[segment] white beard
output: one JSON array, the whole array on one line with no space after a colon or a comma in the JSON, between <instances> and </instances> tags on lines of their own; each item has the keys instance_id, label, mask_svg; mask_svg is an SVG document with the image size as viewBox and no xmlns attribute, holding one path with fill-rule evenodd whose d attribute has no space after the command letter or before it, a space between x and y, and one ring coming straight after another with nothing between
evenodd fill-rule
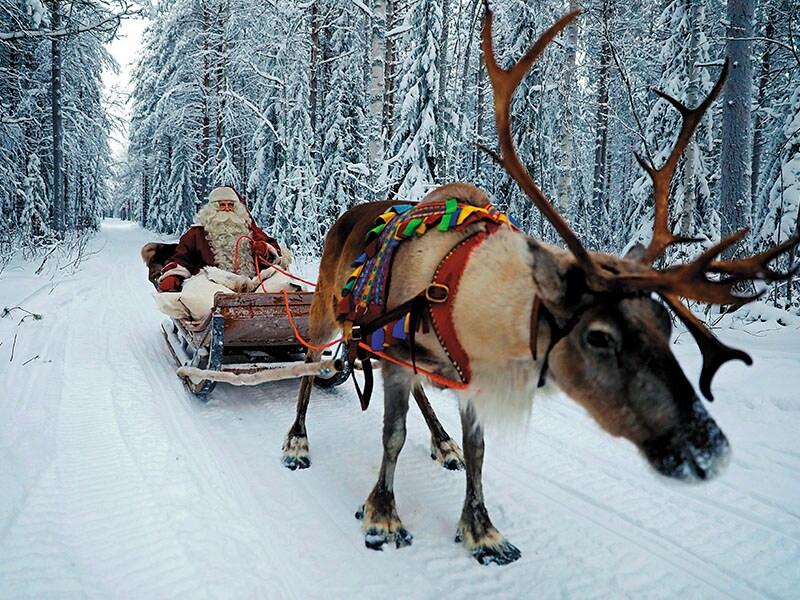
<instances>
[{"instance_id":1,"label":"white beard","mask_svg":"<svg viewBox=\"0 0 800 600\"><path fill-rule=\"evenodd\" d=\"M224 270L238 273L247 277L253 277L256 273L252 252L252 245L250 239L242 239L238 245L238 269L236 269L236 244L240 237L250 235L249 225L251 221L250 216L241 204L237 202L233 212L218 211L214 203L209 202L196 215L195 222L203 226L216 260L218 267Z\"/></svg>"}]
</instances>

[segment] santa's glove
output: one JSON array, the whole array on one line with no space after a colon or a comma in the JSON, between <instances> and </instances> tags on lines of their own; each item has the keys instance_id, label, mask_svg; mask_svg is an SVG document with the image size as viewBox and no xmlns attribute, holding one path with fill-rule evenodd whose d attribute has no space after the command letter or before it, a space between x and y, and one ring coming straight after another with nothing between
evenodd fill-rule
<instances>
[{"instance_id":1,"label":"santa's glove","mask_svg":"<svg viewBox=\"0 0 800 600\"><path fill-rule=\"evenodd\" d=\"M163 267L160 273L161 273L159 281L160 281L169 276L176 276L182 279L186 279L191 277L191 272L185 267L176 261L172 261Z\"/></svg>"},{"instance_id":2,"label":"santa's glove","mask_svg":"<svg viewBox=\"0 0 800 600\"><path fill-rule=\"evenodd\" d=\"M253 252L256 256L265 260L271 263L276 263L280 256L280 251L270 244L264 241L254 241L252 246Z\"/></svg>"},{"instance_id":3,"label":"santa's glove","mask_svg":"<svg viewBox=\"0 0 800 600\"><path fill-rule=\"evenodd\" d=\"M177 292L181 290L183 280L179 277L174 275L169 276L165 277L160 281L159 286L160 291L165 292Z\"/></svg>"}]
</instances>

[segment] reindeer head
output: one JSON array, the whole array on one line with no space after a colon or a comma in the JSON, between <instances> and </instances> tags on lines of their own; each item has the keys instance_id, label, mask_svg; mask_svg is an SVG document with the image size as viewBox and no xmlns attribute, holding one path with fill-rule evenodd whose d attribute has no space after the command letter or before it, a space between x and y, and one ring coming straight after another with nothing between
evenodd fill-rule
<instances>
[{"instance_id":1,"label":"reindeer head","mask_svg":"<svg viewBox=\"0 0 800 600\"><path fill-rule=\"evenodd\" d=\"M746 229L726 237L690 263L656 269L653 265L669 245L693 241L673 235L668 224L669 186L679 158L708 107L720 91L727 72L727 61L710 95L694 110L665 94L658 94L681 112L682 128L671 154L659 170L636 156L653 181L655 204L654 234L648 248L638 247L622 257L587 251L526 171L515 150L510 125L510 100L521 79L552 39L579 15L580 10L565 15L539 38L516 64L506 70L497 65L492 46L492 15L487 2L482 44L486 66L494 92L496 123L502 155L483 147L513 178L555 228L568 247L567 252L529 239L535 286L551 331L543 368L567 394L584 406L606 431L634 442L659 474L682 479L705 479L716 475L725 464L729 453L728 441L703 406L670 349L671 321L667 306L685 323L704 355L699 388L707 399L712 401L711 380L721 365L734 358L752 364L747 353L724 346L682 302L681 297L716 304L741 305L758 297L735 295L734 285L756 279L776 282L792 275L775 272L768 265L770 261L800 243L798 236L761 254L747 259L720 261L716 257L744 237Z\"/></svg>"}]
</instances>

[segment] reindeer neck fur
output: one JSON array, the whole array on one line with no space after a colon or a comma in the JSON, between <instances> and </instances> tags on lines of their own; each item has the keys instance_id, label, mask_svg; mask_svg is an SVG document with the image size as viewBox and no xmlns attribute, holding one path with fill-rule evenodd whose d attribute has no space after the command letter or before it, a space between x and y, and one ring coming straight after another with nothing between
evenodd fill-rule
<instances>
[{"instance_id":1,"label":"reindeer neck fur","mask_svg":"<svg viewBox=\"0 0 800 600\"><path fill-rule=\"evenodd\" d=\"M541 294L536 269L536 264L527 236L504 227L475 250L464 271L459 293L454 302L453 315L459 338L471 361L473 378L469 387L458 395L473 405L480 423L526 423L537 388L541 363L549 342L550 331L547 324L541 321L537 343L539 360L534 361L531 352L531 316L535 295Z\"/></svg>"},{"instance_id":2,"label":"reindeer neck fur","mask_svg":"<svg viewBox=\"0 0 800 600\"><path fill-rule=\"evenodd\" d=\"M530 325L535 293L539 293L535 265L536 261L528 237L507 227L502 227L477 247L466 265L453 306L453 317L458 338L469 358L472 369L472 379L468 388L457 393L462 400L470 402L475 408L480 422L504 421L518 423L529 413L537 386L540 365L549 341L549 329L546 323L541 323L538 342L540 360L534 362L530 348ZM439 232L408 240L401 245L395 258L396 264L404 264L403 270L394 270L390 289L389 306L397 305L415 296L429 284L439 263L450 250L463 239L481 229L482 225L474 225L461 232ZM455 380L457 375L434 334L418 333L416 339L418 363L422 367ZM549 254L563 252L555 248L541 248ZM451 197L448 190L444 195Z\"/></svg>"}]
</instances>

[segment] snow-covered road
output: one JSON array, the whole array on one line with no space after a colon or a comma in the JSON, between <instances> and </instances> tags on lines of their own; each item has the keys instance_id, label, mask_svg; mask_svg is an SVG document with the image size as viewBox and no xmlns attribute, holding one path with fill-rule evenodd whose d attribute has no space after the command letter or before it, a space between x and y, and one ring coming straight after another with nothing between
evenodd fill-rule
<instances>
[{"instance_id":1,"label":"snow-covered road","mask_svg":"<svg viewBox=\"0 0 800 600\"><path fill-rule=\"evenodd\" d=\"M80 270L33 272L38 265L15 260L0 276L0 307L19 307L44 316L36 321L18 308L0 320L0 597L5 598L356 598L360 597L649 598L800 598L800 321L781 328L771 321L717 331L724 341L752 352L755 365L727 364L716 377L711 411L734 447L731 466L718 480L699 486L679 485L654 476L631 444L604 435L578 406L559 394L537 399L530 425L520 432L488 432L484 484L494 524L524 553L520 561L505 567L481 567L453 540L464 492L464 473L445 471L429 458L427 429L418 410L411 408L408 439L396 475L398 510L415 541L409 549L366 550L354 512L373 486L380 461L381 402L363 414L349 383L334 392L314 391L308 420L313 466L294 473L281 466L281 444L293 416L297 382L285 381L246 389L220 384L204 406L184 390L166 350L138 249L154 235L127 223L107 221ZM449 433L460 439L456 404L451 396L433 393L432 402ZM697 377L700 356L685 334L674 347L691 380Z\"/></svg>"}]
</instances>

